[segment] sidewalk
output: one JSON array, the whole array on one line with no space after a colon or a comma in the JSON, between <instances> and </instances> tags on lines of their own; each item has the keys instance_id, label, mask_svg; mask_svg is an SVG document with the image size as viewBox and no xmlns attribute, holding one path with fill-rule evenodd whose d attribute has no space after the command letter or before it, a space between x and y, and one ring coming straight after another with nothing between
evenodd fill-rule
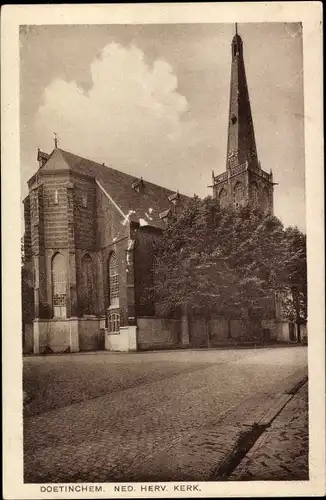
<instances>
[{"instance_id":1,"label":"sidewalk","mask_svg":"<svg viewBox=\"0 0 326 500\"><path fill-rule=\"evenodd\" d=\"M274 420L269 428L262 434L248 453L239 465L230 476L228 480L239 480L243 481L256 480L309 480L308 464L308 384L306 383L293 397Z\"/></svg>"}]
</instances>

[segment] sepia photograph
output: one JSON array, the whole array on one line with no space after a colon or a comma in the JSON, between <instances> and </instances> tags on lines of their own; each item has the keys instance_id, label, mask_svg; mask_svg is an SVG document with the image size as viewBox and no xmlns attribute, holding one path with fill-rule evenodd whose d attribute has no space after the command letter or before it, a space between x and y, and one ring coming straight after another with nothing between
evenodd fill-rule
<instances>
[{"instance_id":1,"label":"sepia photograph","mask_svg":"<svg viewBox=\"0 0 326 500\"><path fill-rule=\"evenodd\" d=\"M307 190L306 113L304 50L304 26L302 21L243 21L241 16L233 22L101 22L20 23L18 27L19 51L19 170L16 185L20 194L20 323L21 369L17 372L21 394L22 484L37 485L40 499L72 494L159 495L202 496L204 482L214 483L307 482L311 479L309 424L311 358L307 350L317 337L308 300Z\"/></svg>"}]
</instances>

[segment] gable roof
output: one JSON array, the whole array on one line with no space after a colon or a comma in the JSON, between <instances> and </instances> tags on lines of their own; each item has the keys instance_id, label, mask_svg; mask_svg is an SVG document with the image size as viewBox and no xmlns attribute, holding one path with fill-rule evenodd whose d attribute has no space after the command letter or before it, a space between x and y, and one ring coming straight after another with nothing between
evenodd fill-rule
<instances>
[{"instance_id":1,"label":"gable roof","mask_svg":"<svg viewBox=\"0 0 326 500\"><path fill-rule=\"evenodd\" d=\"M160 213L170 208L172 202L168 199L176 193L171 190L142 179L143 185L143 189L136 191L135 187L138 183L139 179L130 175L107 166L57 148L52 153L44 166L40 170L67 168L73 172L89 175L95 178L127 217L132 221L139 222L141 218L149 224L147 225L159 228L164 228L164 223L159 216ZM184 204L190 197L180 194L180 203Z\"/></svg>"}]
</instances>

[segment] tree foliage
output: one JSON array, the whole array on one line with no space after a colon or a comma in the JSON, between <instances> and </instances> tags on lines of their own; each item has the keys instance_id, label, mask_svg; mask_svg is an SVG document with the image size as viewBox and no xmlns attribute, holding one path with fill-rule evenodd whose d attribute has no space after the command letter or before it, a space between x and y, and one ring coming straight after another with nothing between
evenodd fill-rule
<instances>
[{"instance_id":1,"label":"tree foliage","mask_svg":"<svg viewBox=\"0 0 326 500\"><path fill-rule=\"evenodd\" d=\"M169 315L186 307L191 313L209 315L213 313L229 317L247 317L259 319L274 315L276 294L283 296L285 291L302 285L302 275L305 269L305 258L302 248L304 237L298 229L289 228L285 231L278 217L263 214L259 211L248 207L220 209L216 201L209 197L202 200L195 196L190 200L178 219L171 222L163 232L162 238L156 243L155 253L157 258L157 278L152 289L155 296L157 312L163 315ZM299 246L295 251L293 245Z\"/></svg>"},{"instance_id":2,"label":"tree foliage","mask_svg":"<svg viewBox=\"0 0 326 500\"><path fill-rule=\"evenodd\" d=\"M23 325L27 323L31 323L33 319L34 315L34 297L33 278L32 271L30 263L26 262L24 250L24 243L22 237L21 242L21 285L22 307L22 319Z\"/></svg>"},{"instance_id":3,"label":"tree foliage","mask_svg":"<svg viewBox=\"0 0 326 500\"><path fill-rule=\"evenodd\" d=\"M281 303L284 315L299 325L307 320L307 265L306 242L306 236L295 227L290 227L285 230L284 237L285 250L284 253L284 273L285 277L283 293Z\"/></svg>"}]
</instances>

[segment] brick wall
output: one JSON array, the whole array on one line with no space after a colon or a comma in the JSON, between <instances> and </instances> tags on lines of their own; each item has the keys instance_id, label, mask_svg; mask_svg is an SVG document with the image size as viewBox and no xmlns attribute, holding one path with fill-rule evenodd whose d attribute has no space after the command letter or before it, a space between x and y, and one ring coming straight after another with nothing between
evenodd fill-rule
<instances>
[{"instance_id":1,"label":"brick wall","mask_svg":"<svg viewBox=\"0 0 326 500\"><path fill-rule=\"evenodd\" d=\"M96 187L96 197L97 219L97 248L103 249L124 238L129 236L129 231L128 224L123 225L124 218L113 203L109 199L97 185Z\"/></svg>"},{"instance_id":2,"label":"brick wall","mask_svg":"<svg viewBox=\"0 0 326 500\"><path fill-rule=\"evenodd\" d=\"M43 194L43 187L44 186L40 185L32 190L30 194L30 198L31 228L31 233L32 251L34 255L39 254L44 252L44 217Z\"/></svg>"},{"instance_id":3,"label":"brick wall","mask_svg":"<svg viewBox=\"0 0 326 500\"><path fill-rule=\"evenodd\" d=\"M107 197L97 185L96 187L97 226L96 238L99 251L97 262L97 277L98 295L99 313L104 316L109 306L108 260L112 252L115 252L117 257L119 278L119 293L120 325L128 325L128 308L127 287L126 264L126 253L128 245L129 233L129 224L122 225L124 218L111 201Z\"/></svg>"},{"instance_id":4,"label":"brick wall","mask_svg":"<svg viewBox=\"0 0 326 500\"><path fill-rule=\"evenodd\" d=\"M29 195L23 200L24 208L24 248L25 260L28 261L31 259L32 253L32 249L31 226L31 220L30 201L30 197Z\"/></svg>"},{"instance_id":5,"label":"brick wall","mask_svg":"<svg viewBox=\"0 0 326 500\"><path fill-rule=\"evenodd\" d=\"M89 178L74 177L74 199L75 231L75 240L76 248L92 250L96 250L97 219L96 218L96 188L95 179Z\"/></svg>"},{"instance_id":6,"label":"brick wall","mask_svg":"<svg viewBox=\"0 0 326 500\"><path fill-rule=\"evenodd\" d=\"M68 226L67 211L68 205L67 188L67 184L69 181L69 174L61 175L57 174L56 176L47 176L43 178L44 206L44 235L45 247L49 249L57 249L68 248Z\"/></svg>"},{"instance_id":7,"label":"brick wall","mask_svg":"<svg viewBox=\"0 0 326 500\"><path fill-rule=\"evenodd\" d=\"M178 345L181 334L181 320L146 317L139 317L137 321L138 327L138 335L137 344L139 349L148 349L169 347Z\"/></svg>"}]
</instances>

